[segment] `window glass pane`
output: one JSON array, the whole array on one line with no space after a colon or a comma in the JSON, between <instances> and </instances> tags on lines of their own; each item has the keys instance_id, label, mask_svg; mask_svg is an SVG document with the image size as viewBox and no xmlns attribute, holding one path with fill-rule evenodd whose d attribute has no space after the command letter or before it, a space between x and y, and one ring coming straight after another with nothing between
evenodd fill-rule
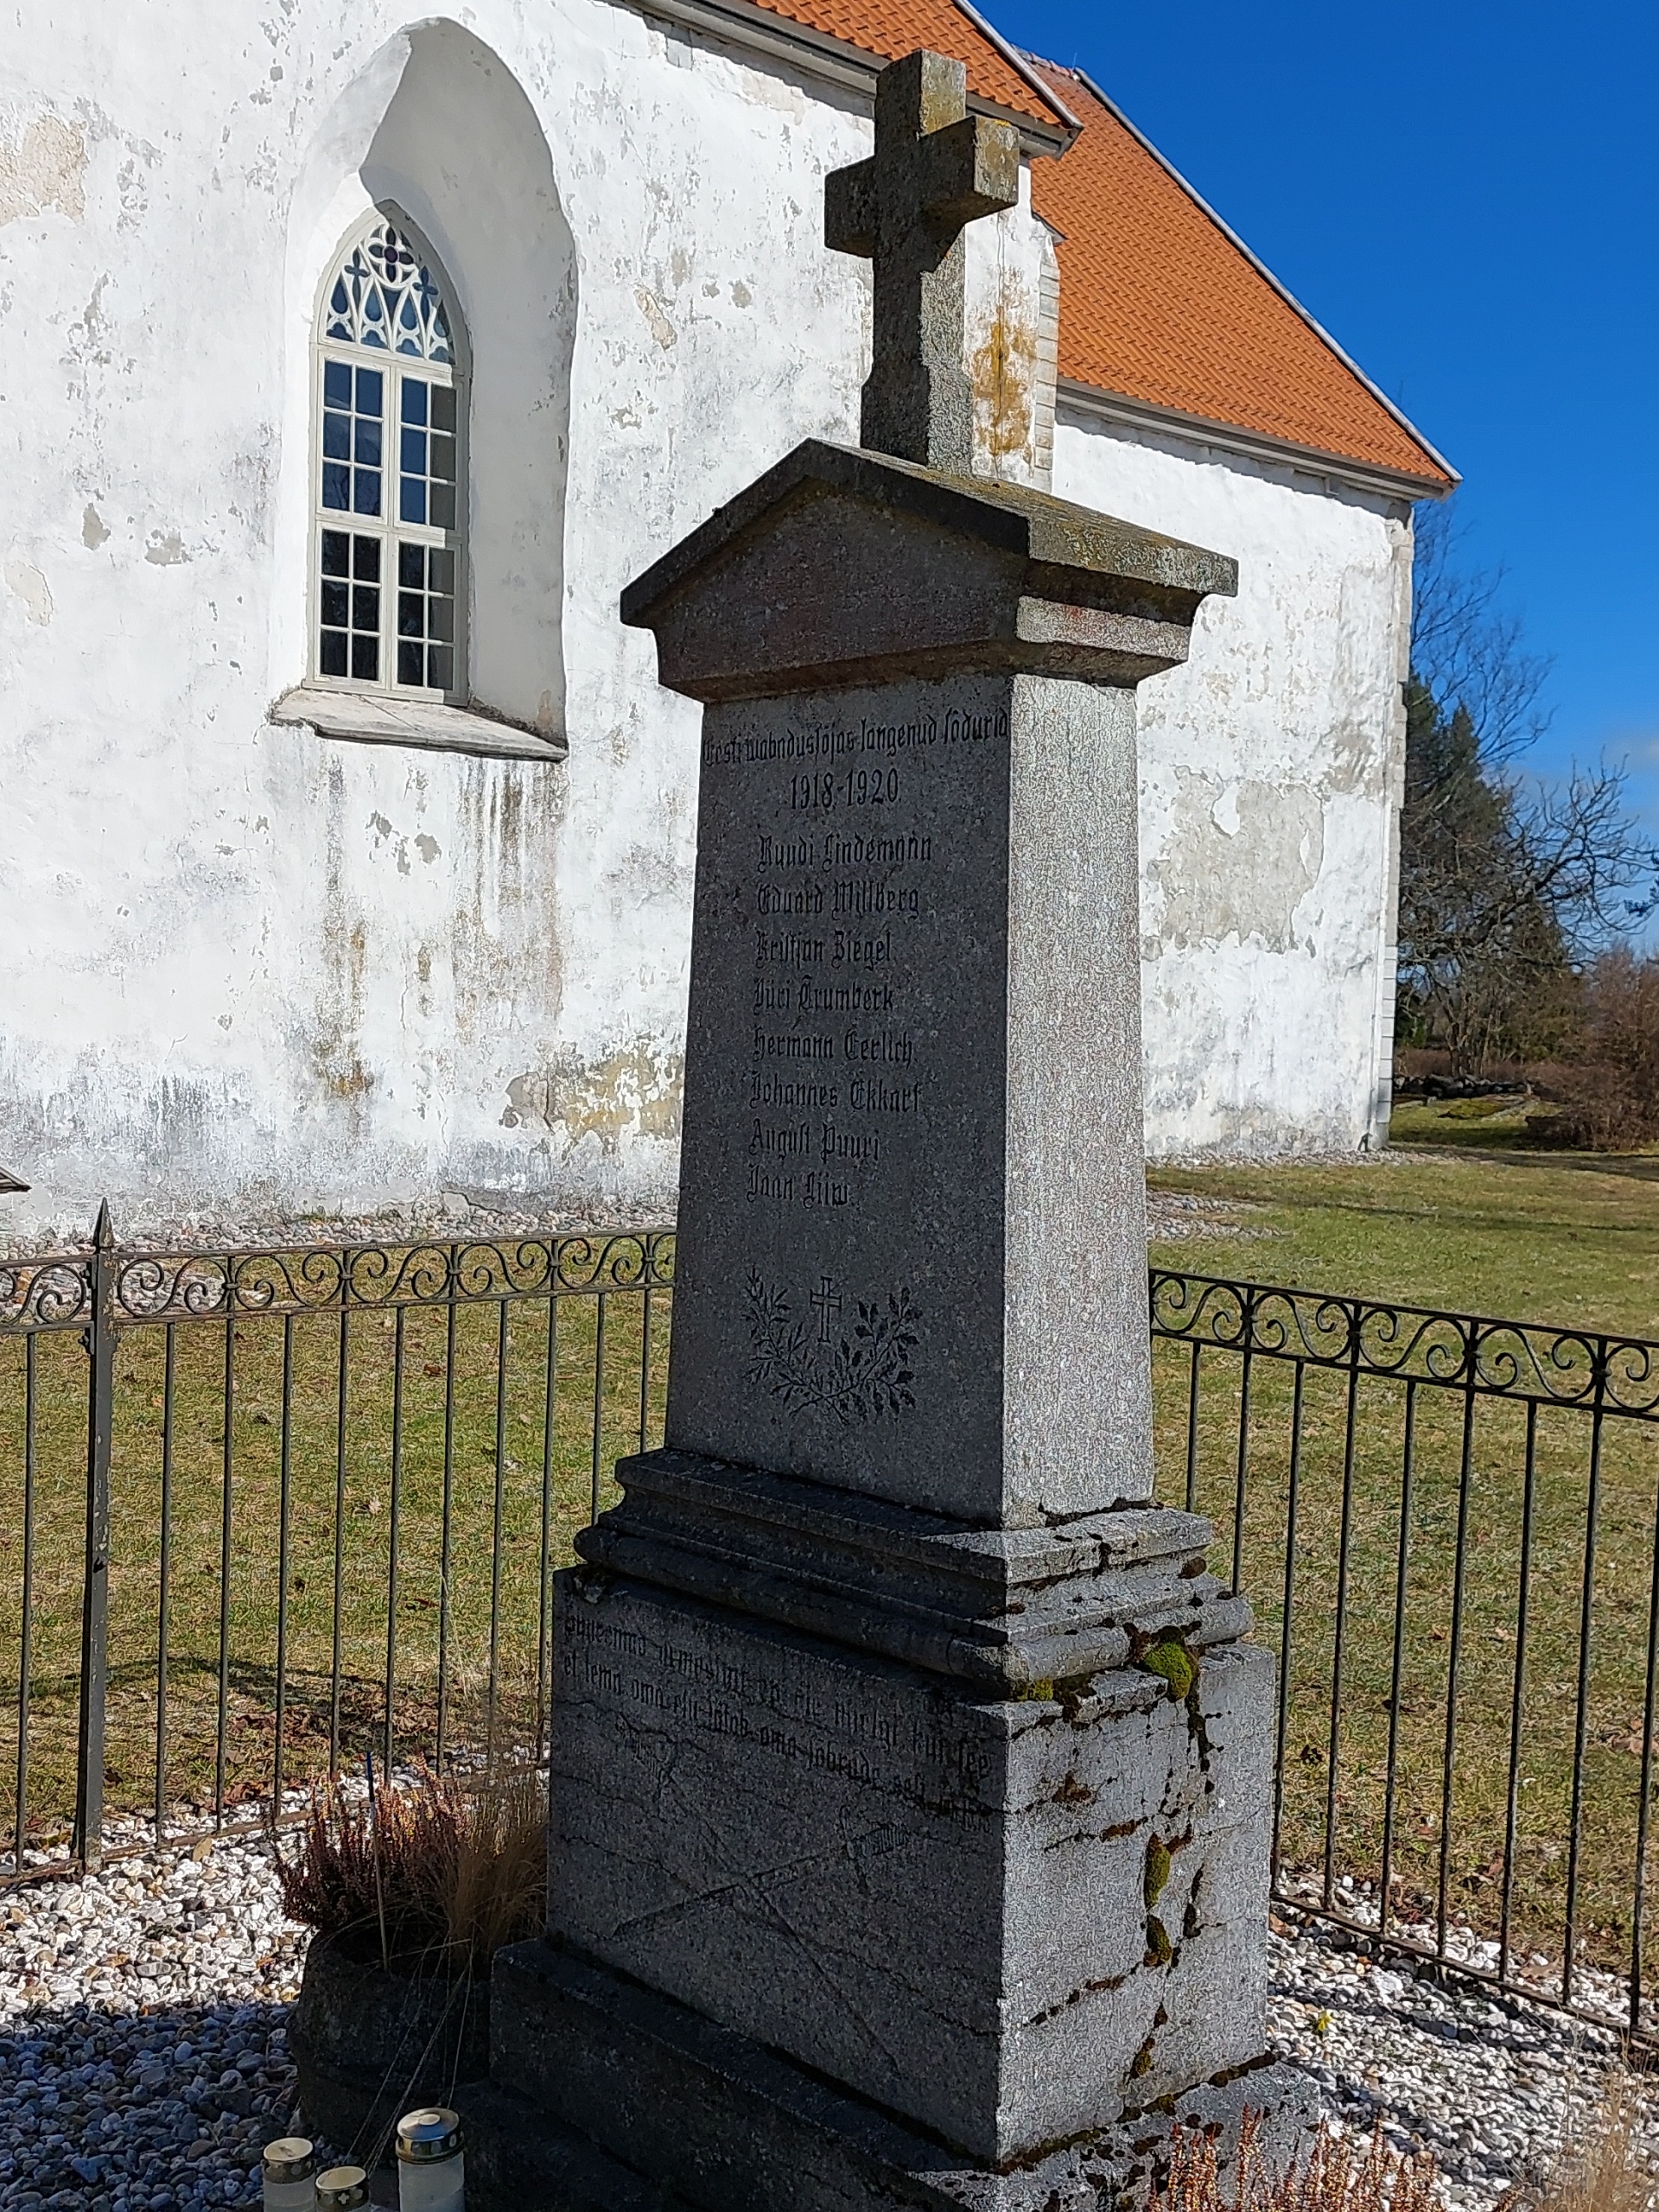
<instances>
[{"instance_id":1,"label":"window glass pane","mask_svg":"<svg viewBox=\"0 0 1659 2212\"><path fill-rule=\"evenodd\" d=\"M378 369L359 368L356 373L356 397L357 410L359 414L378 416L382 413L384 372Z\"/></svg>"},{"instance_id":2,"label":"window glass pane","mask_svg":"<svg viewBox=\"0 0 1659 2212\"><path fill-rule=\"evenodd\" d=\"M322 472L322 503L325 508L346 511L350 506L348 481L351 471L346 466L326 461Z\"/></svg>"},{"instance_id":3,"label":"window glass pane","mask_svg":"<svg viewBox=\"0 0 1659 2212\"><path fill-rule=\"evenodd\" d=\"M453 434L456 428L456 396L454 387L435 385L432 388L432 423L434 428Z\"/></svg>"},{"instance_id":4,"label":"window glass pane","mask_svg":"<svg viewBox=\"0 0 1659 2212\"><path fill-rule=\"evenodd\" d=\"M427 404L428 385L420 379L405 376L403 382L402 393L402 419L406 424L424 425L427 421Z\"/></svg>"},{"instance_id":5,"label":"window glass pane","mask_svg":"<svg viewBox=\"0 0 1659 2212\"><path fill-rule=\"evenodd\" d=\"M400 499L400 520L423 525L427 522L426 505L426 488L422 480L406 476L402 479Z\"/></svg>"},{"instance_id":6,"label":"window glass pane","mask_svg":"<svg viewBox=\"0 0 1659 2212\"><path fill-rule=\"evenodd\" d=\"M430 490L430 509L428 519L434 528L452 529L455 526L455 494L454 486L434 483Z\"/></svg>"},{"instance_id":7,"label":"window glass pane","mask_svg":"<svg viewBox=\"0 0 1659 2212\"><path fill-rule=\"evenodd\" d=\"M354 457L357 462L378 467L381 459L381 424L378 419L365 419L359 417L356 423Z\"/></svg>"},{"instance_id":8,"label":"window glass pane","mask_svg":"<svg viewBox=\"0 0 1659 2212\"><path fill-rule=\"evenodd\" d=\"M454 592L457 564L452 550L400 543L398 555L399 588L397 615L399 684L446 690L454 689L456 615Z\"/></svg>"},{"instance_id":9,"label":"window glass pane","mask_svg":"<svg viewBox=\"0 0 1659 2212\"><path fill-rule=\"evenodd\" d=\"M359 681L377 681L379 664L380 594L379 591L380 543L375 537L327 530L321 534L318 661L319 672L325 677L351 677Z\"/></svg>"},{"instance_id":10,"label":"window glass pane","mask_svg":"<svg viewBox=\"0 0 1659 2212\"><path fill-rule=\"evenodd\" d=\"M426 469L427 439L424 431L417 427L406 426L402 429L400 453L401 467L406 472L417 475L424 475Z\"/></svg>"},{"instance_id":11,"label":"window glass pane","mask_svg":"<svg viewBox=\"0 0 1659 2212\"><path fill-rule=\"evenodd\" d=\"M431 440L431 454L430 474L434 479L454 482L455 479L455 441L452 436L435 435Z\"/></svg>"},{"instance_id":12,"label":"window glass pane","mask_svg":"<svg viewBox=\"0 0 1659 2212\"><path fill-rule=\"evenodd\" d=\"M375 516L380 513L380 480L378 472L359 468L354 474L353 512L362 515Z\"/></svg>"},{"instance_id":13,"label":"window glass pane","mask_svg":"<svg viewBox=\"0 0 1659 2212\"><path fill-rule=\"evenodd\" d=\"M330 359L324 364L324 391L326 403L332 407L350 409L352 392L352 371L348 365ZM340 288L337 287L335 296L340 296Z\"/></svg>"},{"instance_id":14,"label":"window glass pane","mask_svg":"<svg viewBox=\"0 0 1659 2212\"><path fill-rule=\"evenodd\" d=\"M343 461L350 458L350 418L345 415L329 411L325 413L323 422L322 451L325 457L331 460Z\"/></svg>"}]
</instances>

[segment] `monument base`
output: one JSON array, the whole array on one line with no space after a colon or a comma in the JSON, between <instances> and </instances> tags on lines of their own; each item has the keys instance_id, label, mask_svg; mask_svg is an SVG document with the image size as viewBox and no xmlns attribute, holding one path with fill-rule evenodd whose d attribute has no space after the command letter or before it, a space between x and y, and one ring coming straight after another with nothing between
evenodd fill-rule
<instances>
[{"instance_id":1,"label":"monument base","mask_svg":"<svg viewBox=\"0 0 1659 2212\"><path fill-rule=\"evenodd\" d=\"M1312 2088L1296 2069L1266 2060L1122 2114L1118 2125L999 2170L976 2166L798 2064L654 1992L537 1941L501 1953L495 1965L492 2022L494 2082L483 2092L459 2093L467 2132L468 2189L482 2212L511 2204L513 2212L1094 2212L1145 2201L1177 2126L1216 2133L1225 2158L1246 2109L1263 2116L1260 2139L1269 2159L1286 2160L1312 2119Z\"/></svg>"}]
</instances>

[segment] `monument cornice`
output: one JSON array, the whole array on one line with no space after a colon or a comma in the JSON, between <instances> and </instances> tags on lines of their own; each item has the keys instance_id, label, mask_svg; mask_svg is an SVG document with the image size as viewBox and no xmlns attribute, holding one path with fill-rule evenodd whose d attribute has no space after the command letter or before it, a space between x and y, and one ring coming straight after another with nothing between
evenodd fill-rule
<instances>
[{"instance_id":1,"label":"monument cornice","mask_svg":"<svg viewBox=\"0 0 1659 2212\"><path fill-rule=\"evenodd\" d=\"M948 474L882 454L811 440L800 445L634 581L621 596L623 622L656 632L662 683L707 702L879 681L981 673L1043 675L1114 685L1132 684L1183 661L1195 613L1205 595L1235 594L1238 570L1234 560L1020 485ZM833 571L838 588L826 596L821 580ZM938 588L948 555L952 588Z\"/></svg>"}]
</instances>

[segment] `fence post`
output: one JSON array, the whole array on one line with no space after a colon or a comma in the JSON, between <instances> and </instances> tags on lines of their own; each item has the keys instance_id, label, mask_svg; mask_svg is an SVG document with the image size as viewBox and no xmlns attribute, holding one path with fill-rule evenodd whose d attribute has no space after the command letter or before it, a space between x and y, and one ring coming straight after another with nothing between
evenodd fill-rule
<instances>
[{"instance_id":1,"label":"fence post","mask_svg":"<svg viewBox=\"0 0 1659 2212\"><path fill-rule=\"evenodd\" d=\"M91 1325L85 1337L90 1357L86 1525L76 1807L73 1853L86 1870L96 1870L101 1858L105 1756L109 1557L111 1539L111 1468L115 1344L113 1325L113 1236L107 1200L101 1205L95 1231L91 1274Z\"/></svg>"}]
</instances>

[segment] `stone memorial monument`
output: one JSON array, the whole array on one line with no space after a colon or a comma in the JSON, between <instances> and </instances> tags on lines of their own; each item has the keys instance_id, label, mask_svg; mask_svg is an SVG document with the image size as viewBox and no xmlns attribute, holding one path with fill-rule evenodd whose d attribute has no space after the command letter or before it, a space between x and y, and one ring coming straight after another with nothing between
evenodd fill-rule
<instances>
[{"instance_id":1,"label":"stone memorial monument","mask_svg":"<svg viewBox=\"0 0 1659 2212\"><path fill-rule=\"evenodd\" d=\"M665 1444L618 1467L624 1500L585 1532L557 1593L548 1936L497 1961L491 2089L476 2105L477 2170L518 2206L689 2206L707 2212L861 2212L893 2206L1084 2212L1137 2187L1176 2119L1224 2124L1284 2094L1262 2053L1274 1664L1244 1637L1249 1609L1205 1572L1206 1522L1154 1504L1141 1112L1135 684L1184 658L1199 602L1236 587L1230 560L972 473L960 231L1015 197L1018 151L1008 127L966 116L962 66L918 53L880 79L874 158L828 180L829 244L875 259L875 349L859 450L804 444L629 588L623 618L655 632L662 682L704 702L680 1230Z\"/></svg>"}]
</instances>

